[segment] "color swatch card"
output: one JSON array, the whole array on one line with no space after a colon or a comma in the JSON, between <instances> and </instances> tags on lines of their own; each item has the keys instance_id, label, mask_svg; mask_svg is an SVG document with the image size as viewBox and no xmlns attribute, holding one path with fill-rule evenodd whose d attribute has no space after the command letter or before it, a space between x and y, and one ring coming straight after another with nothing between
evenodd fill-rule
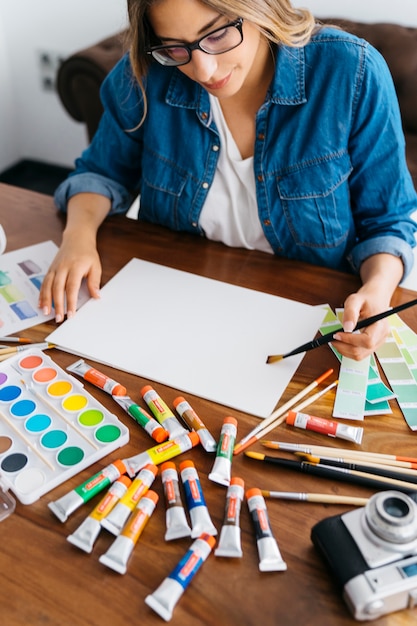
<instances>
[{"instance_id":1,"label":"color swatch card","mask_svg":"<svg viewBox=\"0 0 417 626\"><path fill-rule=\"evenodd\" d=\"M85 390L82 383L57 366L49 356L38 350L26 350L0 364L0 483L12 491L23 504L30 504L47 492L129 441L128 428Z\"/></svg>"},{"instance_id":2,"label":"color swatch card","mask_svg":"<svg viewBox=\"0 0 417 626\"><path fill-rule=\"evenodd\" d=\"M397 401L407 423L411 430L417 430L417 382L412 369L410 367L405 357L404 350L405 346L401 343L397 344L395 333L391 331L391 335L386 341L376 352L378 359L391 386L397 397ZM403 350L399 349L401 344Z\"/></svg>"},{"instance_id":3,"label":"color swatch card","mask_svg":"<svg viewBox=\"0 0 417 626\"><path fill-rule=\"evenodd\" d=\"M393 399L397 396L385 384L381 379L375 357L372 355L369 361L368 381L367 383L365 403L363 411L363 416L372 415L379 415L393 413L388 401ZM343 309L337 309L334 313L329 305L322 305L326 314L319 331L323 334L336 330L341 326L343 317ZM331 349L340 362L342 360L342 355L330 344ZM338 388L342 390L343 386L339 384Z\"/></svg>"},{"instance_id":4,"label":"color swatch card","mask_svg":"<svg viewBox=\"0 0 417 626\"><path fill-rule=\"evenodd\" d=\"M342 357L333 412L333 417L355 420L363 420L368 382L368 377L370 357L357 361L346 357Z\"/></svg>"},{"instance_id":5,"label":"color swatch card","mask_svg":"<svg viewBox=\"0 0 417 626\"><path fill-rule=\"evenodd\" d=\"M54 318L55 313L45 316L38 307L39 291L45 274L58 250L57 246L51 241L41 243L4 254L0 256L0 334L4 336L36 325ZM78 307L88 299L87 290L83 284L79 298Z\"/></svg>"},{"instance_id":6,"label":"color swatch card","mask_svg":"<svg viewBox=\"0 0 417 626\"><path fill-rule=\"evenodd\" d=\"M129 263L102 288L100 300L89 300L74 317L63 324L49 336L48 340L73 353L210 400L261 417L266 417L271 413L294 374L303 356L298 355L270 365L265 363L268 355L287 351L315 336L324 314L319 308L133 258Z\"/></svg>"}]
</instances>

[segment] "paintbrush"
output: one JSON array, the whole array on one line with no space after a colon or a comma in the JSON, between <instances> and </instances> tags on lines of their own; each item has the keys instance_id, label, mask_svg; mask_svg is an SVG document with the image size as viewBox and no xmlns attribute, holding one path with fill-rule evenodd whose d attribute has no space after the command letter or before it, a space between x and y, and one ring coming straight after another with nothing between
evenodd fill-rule
<instances>
[{"instance_id":1,"label":"paintbrush","mask_svg":"<svg viewBox=\"0 0 417 626\"><path fill-rule=\"evenodd\" d=\"M31 343L31 339L23 337L7 336L3 337L0 337L0 342L11 343L16 343L27 344Z\"/></svg>"},{"instance_id":2,"label":"paintbrush","mask_svg":"<svg viewBox=\"0 0 417 626\"><path fill-rule=\"evenodd\" d=\"M282 458L268 456L262 453L246 451L245 455L250 458L300 472L309 474L338 481L351 483L365 486L369 488L384 489L392 488L405 492L417 492L417 485L409 482L381 476L367 472L362 472L343 468L339 468L305 462L300 462Z\"/></svg>"},{"instance_id":3,"label":"paintbrush","mask_svg":"<svg viewBox=\"0 0 417 626\"><path fill-rule=\"evenodd\" d=\"M293 407L296 402L304 397L330 375L334 372L332 368L325 372L297 394L271 414L270 416L261 422L244 437L242 439L234 448L234 454L238 454L258 439L260 438L255 436L262 431L269 432L265 430L269 425L273 423L276 425L285 421L288 410ZM308 402L313 401L318 398L315 394ZM285 415L281 422L277 423L278 418ZM300 410L300 404L295 409ZM307 404L303 404L302 407L307 406Z\"/></svg>"},{"instance_id":4,"label":"paintbrush","mask_svg":"<svg viewBox=\"0 0 417 626\"><path fill-rule=\"evenodd\" d=\"M304 344L285 354L277 355L271 355L267 357L266 363L270 364L291 356L314 349L320 346L325 345L333 340L335 334L341 331L343 332L343 328L341 325L340 327L315 339ZM352 332L365 328L376 322L399 312L417 304L417 298L408 302L380 313L365 319L360 320L355 327Z\"/></svg>"},{"instance_id":5,"label":"paintbrush","mask_svg":"<svg viewBox=\"0 0 417 626\"><path fill-rule=\"evenodd\" d=\"M331 504L346 504L360 506L365 506L368 501L368 498L364 498L353 496L349 496L333 494L298 492L287 492L277 491L261 490L263 496L274 499L282 499L303 502Z\"/></svg>"},{"instance_id":6,"label":"paintbrush","mask_svg":"<svg viewBox=\"0 0 417 626\"><path fill-rule=\"evenodd\" d=\"M268 448L296 453L304 453L319 456L325 456L343 460L348 459L356 462L369 461L386 465L402 467L404 468L417 469L417 457L410 457L358 450L335 448L326 446L306 444L297 444L278 441L262 441L261 444Z\"/></svg>"},{"instance_id":7,"label":"paintbrush","mask_svg":"<svg viewBox=\"0 0 417 626\"><path fill-rule=\"evenodd\" d=\"M42 350L54 348L56 345L48 342L39 342L41 343L24 344L16 346L12 346L3 348L0 348L0 356L7 355L11 355L23 351L34 349Z\"/></svg>"}]
</instances>

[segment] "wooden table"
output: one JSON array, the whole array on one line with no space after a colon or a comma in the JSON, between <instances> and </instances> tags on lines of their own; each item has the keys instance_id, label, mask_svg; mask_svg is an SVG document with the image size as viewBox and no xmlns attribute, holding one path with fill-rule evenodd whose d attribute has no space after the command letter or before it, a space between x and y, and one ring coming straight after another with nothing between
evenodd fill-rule
<instances>
[{"instance_id":1,"label":"wooden table","mask_svg":"<svg viewBox=\"0 0 417 626\"><path fill-rule=\"evenodd\" d=\"M1 549L0 554L0 623L6 626L84 626L158 624L164 623L144 602L145 596L157 588L189 547L190 539L164 542L165 520L163 493L160 478L153 483L161 501L134 551L126 575L121 576L99 563L98 558L112 542L112 535L102 532L91 555L85 554L65 540L90 512L93 504L81 507L63 525L52 514L46 504L65 494L116 458L128 457L151 446L153 441L125 415L107 394L89 385L88 390L130 428L131 438L129 443L44 496L32 505L17 504L15 513L0 524ZM267 500L267 506L272 528L288 567L287 572L259 573L256 543L246 504L242 508L241 519L243 558L226 560L210 556L178 603L171 622L174 626L225 625L265 626L301 624L311 626L326 624L349 625L355 624L310 538L311 527L321 519L347 511L349 506ZM341 307L346 296L358 287L358 279L352 276L255 252L233 249L199 238L117 216L108 219L99 234L104 283L132 258L136 257L227 282L316 305L327 301L333 307ZM0 220L8 236L8 251L50 239L59 244L64 221L54 207L53 198L0 184ZM316 478L269 466L240 455L233 459L233 473L245 479L245 486L275 490L320 492L368 496L373 492L365 488ZM365 419L362 449L415 456L415 435L408 428L397 406L394 402L392 415ZM219 532L223 522L225 489L207 479L214 458L199 447L186 454L197 467L210 514ZM338 368L338 362L327 346L306 355L281 400L280 405L329 367ZM217 438L223 419L231 410L191 396L189 400ZM327 443L322 436L281 425L272 438L293 442ZM148 380L100 366L98 367L124 384L133 398L139 401L139 390ZM406 610L377 620L376 624L394 626L415 623L416 612ZM330 418L334 396L328 395L309 407L310 413ZM254 416L232 411L239 424L238 440L259 422ZM33 340L42 340L56 325L51 322L25 331ZM54 350L49 353L62 368L74 361L73 355ZM392 302L393 306L414 297L416 293L398 288ZM402 313L403 320L417 331L417 314L415 308ZM162 396L170 406L179 391L157 385ZM340 440L329 440L331 445L347 448L349 444ZM261 452L261 444L252 448Z\"/></svg>"}]
</instances>

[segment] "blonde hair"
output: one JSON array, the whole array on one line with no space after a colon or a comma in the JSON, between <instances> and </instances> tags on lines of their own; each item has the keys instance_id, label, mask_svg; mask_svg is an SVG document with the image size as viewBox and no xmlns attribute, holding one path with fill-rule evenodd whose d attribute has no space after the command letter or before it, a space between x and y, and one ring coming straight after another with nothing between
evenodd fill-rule
<instances>
[{"instance_id":1,"label":"blonde hair","mask_svg":"<svg viewBox=\"0 0 417 626\"><path fill-rule=\"evenodd\" d=\"M281 44L294 47L302 46L308 43L316 27L315 20L311 12L306 9L293 7L290 0L227 0L199 0L202 4L215 10L220 14L234 18L241 17L257 26L262 34L273 44ZM144 98L144 112L141 124L146 116L147 105L143 80L153 59L146 52L146 47L156 39L147 17L147 10L160 0L127 0L129 23L128 39L130 59L134 75Z\"/></svg>"}]
</instances>

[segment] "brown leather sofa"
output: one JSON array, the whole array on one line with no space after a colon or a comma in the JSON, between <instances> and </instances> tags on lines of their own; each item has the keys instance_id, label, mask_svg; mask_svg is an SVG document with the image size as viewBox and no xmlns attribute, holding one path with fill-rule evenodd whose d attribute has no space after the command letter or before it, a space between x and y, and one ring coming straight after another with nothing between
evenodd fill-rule
<instances>
[{"instance_id":1,"label":"brown leather sofa","mask_svg":"<svg viewBox=\"0 0 417 626\"><path fill-rule=\"evenodd\" d=\"M333 18L321 20L339 25L344 29L366 39L381 52L388 64L394 81L399 101L406 140L407 160L416 187L417 189L417 29L389 23L363 23ZM121 32L73 54L64 61L59 70L57 78L57 90L64 107L73 119L86 124L88 138L91 139L97 127L102 111L99 95L99 88L106 75L126 51L125 33Z\"/></svg>"}]
</instances>

